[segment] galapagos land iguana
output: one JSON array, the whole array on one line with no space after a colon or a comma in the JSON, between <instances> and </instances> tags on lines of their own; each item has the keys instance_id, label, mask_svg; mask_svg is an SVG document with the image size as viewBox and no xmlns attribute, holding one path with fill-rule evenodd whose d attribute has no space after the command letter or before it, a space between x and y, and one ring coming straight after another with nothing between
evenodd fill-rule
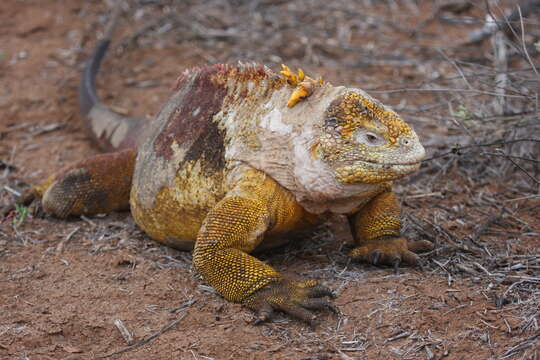
<instances>
[{"instance_id":1,"label":"galapagos land iguana","mask_svg":"<svg viewBox=\"0 0 540 360\"><path fill-rule=\"evenodd\" d=\"M401 262L415 264L419 257L414 253L433 247L427 240L410 241L400 236L400 206L392 189L392 181L418 170L425 153L413 129L393 111L359 89L337 86L293 72L285 66L279 74L264 66L252 64L216 65L186 70L179 78L170 98L154 119L121 117L98 100L95 88L95 78L110 42L118 11L116 11L103 39L99 41L84 70L79 89L81 111L85 126L104 153L65 167L40 184L31 188L18 202L24 204L40 198L44 212L60 218L74 215L102 213L130 209L137 224L155 240L178 249L193 250L194 265L203 278L227 300L242 303L257 312L259 321L267 320L274 310L280 310L310 323L314 322L313 309L333 308L329 298L333 292L315 281L292 281L250 254L257 250L275 247L322 222L329 212L348 216L356 246L348 255L360 261L398 266Z\"/></svg>"}]
</instances>

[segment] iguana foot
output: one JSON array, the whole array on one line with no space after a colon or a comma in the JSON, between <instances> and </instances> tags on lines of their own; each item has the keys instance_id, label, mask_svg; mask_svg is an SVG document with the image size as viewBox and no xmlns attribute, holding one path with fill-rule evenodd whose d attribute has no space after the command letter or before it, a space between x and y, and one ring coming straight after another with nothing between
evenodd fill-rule
<instances>
[{"instance_id":1,"label":"iguana foot","mask_svg":"<svg viewBox=\"0 0 540 360\"><path fill-rule=\"evenodd\" d=\"M39 193L34 186L25 190L17 199L0 210L0 217L8 217L9 214L16 210L18 205L22 206L31 207L31 214L38 214L41 210L40 201L36 201L40 199Z\"/></svg>"},{"instance_id":2,"label":"iguana foot","mask_svg":"<svg viewBox=\"0 0 540 360\"><path fill-rule=\"evenodd\" d=\"M394 266L396 269L402 262L410 265L417 265L420 257L415 253L419 252L432 250L434 246L430 241L425 240L421 240L409 242L404 237L397 237L391 238L385 237L380 239L366 241L360 246L352 250L349 254L353 259L363 262L367 262L375 265L384 264Z\"/></svg>"},{"instance_id":3,"label":"iguana foot","mask_svg":"<svg viewBox=\"0 0 540 360\"><path fill-rule=\"evenodd\" d=\"M65 218L71 215L106 213L117 210L129 209L129 197L136 153L133 149L127 149L114 153L101 154L65 167L52 175L41 184L33 186L27 190L12 204L1 210L0 215L7 215L16 209L17 205L31 206L30 211L34 214L43 213L61 218Z\"/></svg>"},{"instance_id":4,"label":"iguana foot","mask_svg":"<svg viewBox=\"0 0 540 360\"><path fill-rule=\"evenodd\" d=\"M270 283L247 298L243 303L248 307L257 312L257 319L254 324L259 324L268 320L271 318L274 310L280 310L308 323L313 328L316 324L316 315L310 310L321 310L327 308L336 313L339 312L326 297L336 298L334 294L329 288L318 284L316 281L311 280L300 282L282 279L275 282Z\"/></svg>"}]
</instances>

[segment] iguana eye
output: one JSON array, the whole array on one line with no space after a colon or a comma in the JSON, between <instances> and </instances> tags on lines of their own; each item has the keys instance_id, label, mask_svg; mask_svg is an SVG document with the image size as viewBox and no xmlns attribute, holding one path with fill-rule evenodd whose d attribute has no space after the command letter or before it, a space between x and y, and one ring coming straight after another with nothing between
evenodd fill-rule
<instances>
[{"instance_id":1,"label":"iguana eye","mask_svg":"<svg viewBox=\"0 0 540 360\"><path fill-rule=\"evenodd\" d=\"M328 126L333 126L337 125L338 121L339 120L335 117L331 117L331 118L326 119L325 124Z\"/></svg>"},{"instance_id":2,"label":"iguana eye","mask_svg":"<svg viewBox=\"0 0 540 360\"><path fill-rule=\"evenodd\" d=\"M370 131L364 130L357 130L354 135L354 138L356 142L366 145L371 146L378 146L382 145L386 143L386 139L382 136L376 133Z\"/></svg>"},{"instance_id":3,"label":"iguana eye","mask_svg":"<svg viewBox=\"0 0 540 360\"><path fill-rule=\"evenodd\" d=\"M368 133L365 135L367 139L370 143L375 143L377 140L378 139L376 135L369 133Z\"/></svg>"}]
</instances>

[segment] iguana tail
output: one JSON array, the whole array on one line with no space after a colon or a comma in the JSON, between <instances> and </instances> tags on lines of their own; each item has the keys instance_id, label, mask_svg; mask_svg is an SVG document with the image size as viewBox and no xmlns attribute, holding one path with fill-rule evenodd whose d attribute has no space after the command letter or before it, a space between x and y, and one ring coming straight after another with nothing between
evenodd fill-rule
<instances>
[{"instance_id":1,"label":"iguana tail","mask_svg":"<svg viewBox=\"0 0 540 360\"><path fill-rule=\"evenodd\" d=\"M80 111L83 119L83 123L90 136L102 151L109 152L116 151L121 149L137 147L144 123L145 118L131 118L122 116L114 112L99 100L96 91L96 77L99 71L100 66L110 44L113 33L121 10L120 5L120 1L118 1L105 31L104 37L97 44L86 64L83 71L79 87L79 101Z\"/></svg>"}]
</instances>

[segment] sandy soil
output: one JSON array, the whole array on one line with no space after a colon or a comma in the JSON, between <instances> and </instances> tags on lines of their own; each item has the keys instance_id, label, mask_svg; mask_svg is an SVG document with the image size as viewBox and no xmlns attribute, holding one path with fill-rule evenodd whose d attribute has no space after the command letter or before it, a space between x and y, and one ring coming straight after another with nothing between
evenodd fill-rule
<instances>
[{"instance_id":1,"label":"sandy soil","mask_svg":"<svg viewBox=\"0 0 540 360\"><path fill-rule=\"evenodd\" d=\"M138 230L128 212L66 221L28 216L20 225L13 217L0 224L0 359L89 359L126 348L174 323L172 327L147 344L113 357L121 359L456 359L502 358L512 347L538 335L539 312L531 309L533 297L510 297L523 283L506 292L515 282L486 277L484 271L506 266L505 259L538 254L540 221L537 201L530 199L511 203L511 215L492 225L492 231L476 239L489 248L494 257L475 256L432 231L438 250L425 256L423 269L402 268L397 275L390 269L351 263L346 256L349 235L342 225L321 230L316 237L261 256L288 276L320 278L338 293L336 303L342 315L321 312L316 330L279 314L274 322L252 327L253 315L242 306L225 301L204 284L191 265L191 255L160 246ZM11 189L18 191L69 163L97 153L82 130L77 108L77 87L81 66L110 10L101 1L2 0L0 8L0 207L14 199ZM386 64L351 70L356 55L344 51L340 65L341 50L313 62L305 47L292 44L272 59L273 49L258 52L242 43L188 36L181 42L170 33L140 41L138 46L118 51L108 58L98 85L107 103L133 114L155 115L182 68L217 61L234 61L245 53L276 68L278 62L288 60L295 66L308 58L308 68L333 81L375 89L390 84L417 84L427 76L418 65L404 66L388 56L398 40L428 44L457 42L474 27L457 27L435 21L421 28L429 35L413 40L394 26L412 29L432 13L430 2L423 2L419 11L400 4L390 19L382 17L381 31L363 32L353 27L350 43L363 48L368 56L387 59ZM460 171L455 169L433 177L429 188L413 183L400 184L405 213L413 215L407 230L412 237L427 237L415 230L413 219L429 219L464 240L495 212L497 202L521 196L509 190L512 184L484 181L467 182ZM126 39L164 8L148 5L150 10L138 17L132 3L129 18L121 27L118 38ZM402 104L420 106L438 101L435 96L402 92L376 95L395 106ZM410 117L425 140L431 144L450 133L449 128ZM538 340L507 358L539 358ZM539 276L538 267L515 268L514 276ZM113 322L120 320L134 337L126 341ZM454 70L450 64L442 64L436 69L444 74ZM372 5L371 18L388 10ZM410 46L409 57L424 51ZM470 14L481 17L481 10L474 8ZM454 266L463 261L465 271ZM496 302L504 297L504 307ZM266 19L263 9L258 17Z\"/></svg>"}]
</instances>

